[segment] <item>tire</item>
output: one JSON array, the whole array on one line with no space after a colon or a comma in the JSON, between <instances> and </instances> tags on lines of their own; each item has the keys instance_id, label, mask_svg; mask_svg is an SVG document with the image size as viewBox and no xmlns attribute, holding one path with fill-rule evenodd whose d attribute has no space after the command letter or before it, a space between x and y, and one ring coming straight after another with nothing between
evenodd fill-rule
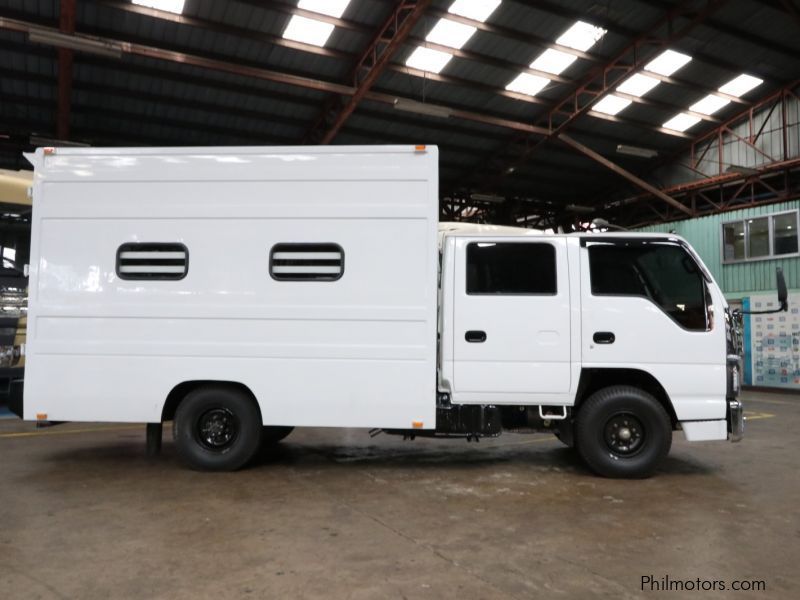
<instances>
[{"instance_id":1,"label":"tire","mask_svg":"<svg viewBox=\"0 0 800 600\"><path fill-rule=\"evenodd\" d=\"M177 408L173 422L173 435L178 455L192 469L208 471L234 471L240 469L251 460L260 447L262 435L262 421L259 408L250 395L238 389L222 385L209 385L193 390L183 399Z\"/></svg>"},{"instance_id":2,"label":"tire","mask_svg":"<svg viewBox=\"0 0 800 600\"><path fill-rule=\"evenodd\" d=\"M287 426L264 426L262 429L262 444L265 446L277 444L291 434L295 427Z\"/></svg>"},{"instance_id":3,"label":"tire","mask_svg":"<svg viewBox=\"0 0 800 600\"><path fill-rule=\"evenodd\" d=\"M613 386L596 391L578 410L576 428L576 446L581 457L590 469L600 476L619 478L648 478L668 454L672 440L672 422L664 408L653 396L638 388L626 386Z\"/></svg>"}]
</instances>

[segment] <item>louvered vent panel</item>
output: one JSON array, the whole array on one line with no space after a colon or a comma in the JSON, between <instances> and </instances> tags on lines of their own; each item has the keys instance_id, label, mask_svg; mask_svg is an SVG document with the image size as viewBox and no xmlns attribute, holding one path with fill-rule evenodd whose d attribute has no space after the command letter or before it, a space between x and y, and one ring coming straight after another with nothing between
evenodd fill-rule
<instances>
[{"instance_id":1,"label":"louvered vent panel","mask_svg":"<svg viewBox=\"0 0 800 600\"><path fill-rule=\"evenodd\" d=\"M342 277L344 270L344 252L340 245L329 243L310 244L292 243L282 243L274 246L270 255L270 273L273 278L280 281L335 281Z\"/></svg>"},{"instance_id":2,"label":"louvered vent panel","mask_svg":"<svg viewBox=\"0 0 800 600\"><path fill-rule=\"evenodd\" d=\"M120 278L130 280L179 280L184 278L188 271L188 250L183 244L175 243L126 243L119 247L117 254L117 273Z\"/></svg>"}]
</instances>

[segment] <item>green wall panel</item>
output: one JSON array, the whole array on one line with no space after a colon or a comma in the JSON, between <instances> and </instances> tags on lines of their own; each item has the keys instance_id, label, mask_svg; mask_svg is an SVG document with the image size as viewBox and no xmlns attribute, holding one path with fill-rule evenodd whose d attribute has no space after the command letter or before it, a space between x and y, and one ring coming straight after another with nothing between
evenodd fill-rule
<instances>
[{"instance_id":1,"label":"green wall panel","mask_svg":"<svg viewBox=\"0 0 800 600\"><path fill-rule=\"evenodd\" d=\"M746 295L750 292L770 291L775 289L775 268L781 266L789 289L800 289L800 258L796 257L783 259L757 261L726 265L722 264L720 239L722 223L800 208L800 200L785 203L766 205L693 219L645 227L637 230L644 232L667 232L674 231L691 243L711 271L725 294L731 299Z\"/></svg>"}]
</instances>

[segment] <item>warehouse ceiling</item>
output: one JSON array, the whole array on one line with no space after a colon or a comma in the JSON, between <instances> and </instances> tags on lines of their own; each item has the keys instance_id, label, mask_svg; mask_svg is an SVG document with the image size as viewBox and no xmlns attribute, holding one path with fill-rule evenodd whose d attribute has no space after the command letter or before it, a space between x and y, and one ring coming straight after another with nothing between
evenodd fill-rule
<instances>
[{"instance_id":1,"label":"warehouse ceiling","mask_svg":"<svg viewBox=\"0 0 800 600\"><path fill-rule=\"evenodd\" d=\"M20 154L36 145L294 145L314 143L351 144L435 144L440 146L443 217L525 223L581 221L614 202L641 194L654 206L650 219L692 215L688 201L675 198L652 172L687 152L696 139L741 116L778 91L794 90L800 69L800 8L795 0L718 0L678 2L659 0L299 0L103 0L0 0L0 168L27 168Z\"/></svg>"}]
</instances>

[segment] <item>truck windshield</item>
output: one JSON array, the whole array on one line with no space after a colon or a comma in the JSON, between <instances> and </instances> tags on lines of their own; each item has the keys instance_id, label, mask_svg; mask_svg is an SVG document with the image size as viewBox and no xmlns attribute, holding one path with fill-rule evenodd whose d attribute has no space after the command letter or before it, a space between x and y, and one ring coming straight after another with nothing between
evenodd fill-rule
<instances>
[{"instance_id":1,"label":"truck windshield","mask_svg":"<svg viewBox=\"0 0 800 600\"><path fill-rule=\"evenodd\" d=\"M650 299L679 324L686 329L697 331L707 331L711 325L708 309L709 303L704 279L697 264L687 251L678 244L654 242L608 243L599 242L589 245L590 276L593 295L613 295L642 296Z\"/></svg>"}]
</instances>

